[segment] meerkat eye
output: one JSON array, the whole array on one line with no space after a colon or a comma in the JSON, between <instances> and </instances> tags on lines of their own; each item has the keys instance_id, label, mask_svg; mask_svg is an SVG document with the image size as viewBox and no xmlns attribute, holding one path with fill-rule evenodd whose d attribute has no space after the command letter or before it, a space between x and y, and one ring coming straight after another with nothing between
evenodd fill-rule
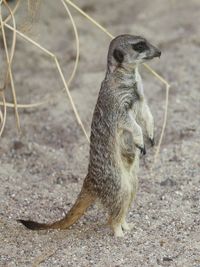
<instances>
[{"instance_id":1,"label":"meerkat eye","mask_svg":"<svg viewBox=\"0 0 200 267\"><path fill-rule=\"evenodd\" d=\"M132 48L136 51L140 53L141 53L148 49L148 47L146 43L147 42L141 41L140 42L133 44L132 43Z\"/></svg>"}]
</instances>

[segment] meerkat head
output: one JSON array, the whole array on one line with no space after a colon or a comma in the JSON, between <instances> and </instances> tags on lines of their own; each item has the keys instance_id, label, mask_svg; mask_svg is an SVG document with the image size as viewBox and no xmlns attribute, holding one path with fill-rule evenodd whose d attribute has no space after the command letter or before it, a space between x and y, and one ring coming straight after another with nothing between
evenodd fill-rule
<instances>
[{"instance_id":1,"label":"meerkat head","mask_svg":"<svg viewBox=\"0 0 200 267\"><path fill-rule=\"evenodd\" d=\"M130 35L126 34L128 35L121 35L117 37L111 41L108 53L108 68L110 72L112 72L119 66L128 65L137 66L137 65L149 60L153 59L155 57L160 57L161 55L161 51L150 43L145 39L143 37Z\"/></svg>"}]
</instances>

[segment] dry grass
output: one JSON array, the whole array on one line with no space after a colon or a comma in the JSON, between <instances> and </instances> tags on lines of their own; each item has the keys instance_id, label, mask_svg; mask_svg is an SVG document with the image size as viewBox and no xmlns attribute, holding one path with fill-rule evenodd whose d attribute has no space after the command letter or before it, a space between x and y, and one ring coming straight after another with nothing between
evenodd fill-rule
<instances>
[{"instance_id":1,"label":"dry grass","mask_svg":"<svg viewBox=\"0 0 200 267\"><path fill-rule=\"evenodd\" d=\"M17 32L13 31L13 35L11 49L10 53L9 55L8 48L5 32L5 25L2 18L2 4L4 4L10 15L10 17L7 17L12 19L13 27L13 29L16 29L16 26L14 14L5 0L1 0L0 3L0 22L3 41L6 57L7 66L5 79L3 88L1 89L4 108L4 115L3 122L1 128L1 135L5 126L6 108L5 102L6 103L4 91L6 89L9 79L10 81L13 98L15 113L18 130L20 131L20 124L18 111L17 102L13 77L12 72L12 63L14 55L16 42L16 33Z\"/></svg>"},{"instance_id":2,"label":"dry grass","mask_svg":"<svg viewBox=\"0 0 200 267\"><path fill-rule=\"evenodd\" d=\"M78 33L76 25L72 15L68 7L68 4L75 9L97 27L104 32L111 38L115 37L106 29L97 22L97 21L87 14L70 0L60 0L68 15L71 21L73 27L76 43L76 57L74 66L72 72L68 81L65 80L62 70L56 55L30 38L23 32L16 29L15 18L15 14L20 6L25 3L22 0L17 0L12 11L9 6L5 0L0 0L0 27L2 34L6 57L7 65L7 70L4 85L0 92L1 99L0 104L3 108L3 110L0 110L0 135L2 134L5 126L6 118L6 111L7 107L14 108L17 126L20 131L20 121L18 112L18 108L32 108L48 102L46 101L40 103L28 104L18 104L17 100L12 72L12 63L15 50L16 36L20 36L31 44L35 46L42 51L47 55L52 58L57 69L67 95L70 102L75 115L76 119L89 143L89 138L80 117L73 99L69 90L69 86L71 82L75 76L79 60L80 49ZM159 140L155 153L153 167L158 157L166 125L167 118L169 90L170 86L168 82L162 77L154 71L151 67L146 64L143 65L160 81L166 86L166 95L164 116L161 134ZM35 17L40 6L40 0L28 0L27 3L28 14L30 18L34 18ZM11 30L13 35L11 49L9 54L5 33L5 27ZM10 82L13 98L13 103L7 103L4 92L9 82ZM1 11L3 4L10 14L3 20ZM12 27L9 23L10 19L12 22ZM33 23L33 19L29 19L32 21Z\"/></svg>"}]
</instances>

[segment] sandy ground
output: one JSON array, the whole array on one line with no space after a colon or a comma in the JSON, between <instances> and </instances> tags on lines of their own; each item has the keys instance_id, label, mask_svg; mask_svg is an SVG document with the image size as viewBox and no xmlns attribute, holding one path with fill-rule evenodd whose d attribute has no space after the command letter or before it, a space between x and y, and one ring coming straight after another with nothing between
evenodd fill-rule
<instances>
[{"instance_id":1,"label":"sandy ground","mask_svg":"<svg viewBox=\"0 0 200 267\"><path fill-rule=\"evenodd\" d=\"M199 66L200 58L200 0L170 0L145 0L108 0L96 1L80 0L75 2L115 34L128 33L143 35L162 49L162 59L153 61L150 65L167 79L171 85L168 121L160 156L151 176L148 167L152 163L154 149L148 148L145 164L142 159L139 177L139 192L129 214L128 221L134 222L135 228L122 239L116 239L105 225L106 221L105 213L96 206L90 208L87 213L76 225L65 231L31 232L15 221L20 218L44 221L52 221L62 217L76 199L86 173L88 161L88 144L75 120L72 110L65 94L62 89L63 86L52 60L31 45L19 39L16 52L14 70L18 99L19 103L33 103L43 100L51 100L50 103L37 108L20 111L22 135L17 134L13 113L9 109L6 129L0 144L0 267L53 266L111 266L154 267L159 266L200 267L200 261L200 141L200 120ZM104 77L107 50L110 39L80 15L72 10L79 29L81 49L80 63L76 77L71 86L71 92L88 132L90 131L90 123L100 84ZM69 21L59 1L49 1L45 0L41 7L40 18L31 32L30 36L57 55L67 78L74 63L75 52L73 32ZM142 67L141 71L144 79L145 91L156 121L156 142L159 137L163 118L165 91L165 87Z\"/></svg>"}]
</instances>

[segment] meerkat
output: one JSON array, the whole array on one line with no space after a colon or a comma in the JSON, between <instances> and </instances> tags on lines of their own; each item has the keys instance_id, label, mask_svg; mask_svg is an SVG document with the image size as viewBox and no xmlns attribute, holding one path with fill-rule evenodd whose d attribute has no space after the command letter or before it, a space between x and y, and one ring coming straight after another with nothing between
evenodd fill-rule
<instances>
[{"instance_id":1,"label":"meerkat","mask_svg":"<svg viewBox=\"0 0 200 267\"><path fill-rule=\"evenodd\" d=\"M84 213L89 206L98 200L104 207L108 211L109 217L108 221L116 236L123 236L125 230L131 230L130 226L126 221L126 216L129 208L137 192L138 182L137 173L138 173L140 153L146 154L142 129L139 123L143 124L146 130L148 137L153 145L154 140L153 131L153 117L147 104L144 94L141 78L138 71L138 66L144 62L160 56L161 54L160 50L151 44L145 39L139 36L125 35L120 35L111 41L109 48L107 60L107 69L104 81L103 80L94 112L91 126L90 149L88 172L84 180L81 191L74 205L65 217L55 222L48 224L31 221L20 220L26 227L33 230L52 229L66 229L75 223Z\"/></svg>"}]
</instances>

